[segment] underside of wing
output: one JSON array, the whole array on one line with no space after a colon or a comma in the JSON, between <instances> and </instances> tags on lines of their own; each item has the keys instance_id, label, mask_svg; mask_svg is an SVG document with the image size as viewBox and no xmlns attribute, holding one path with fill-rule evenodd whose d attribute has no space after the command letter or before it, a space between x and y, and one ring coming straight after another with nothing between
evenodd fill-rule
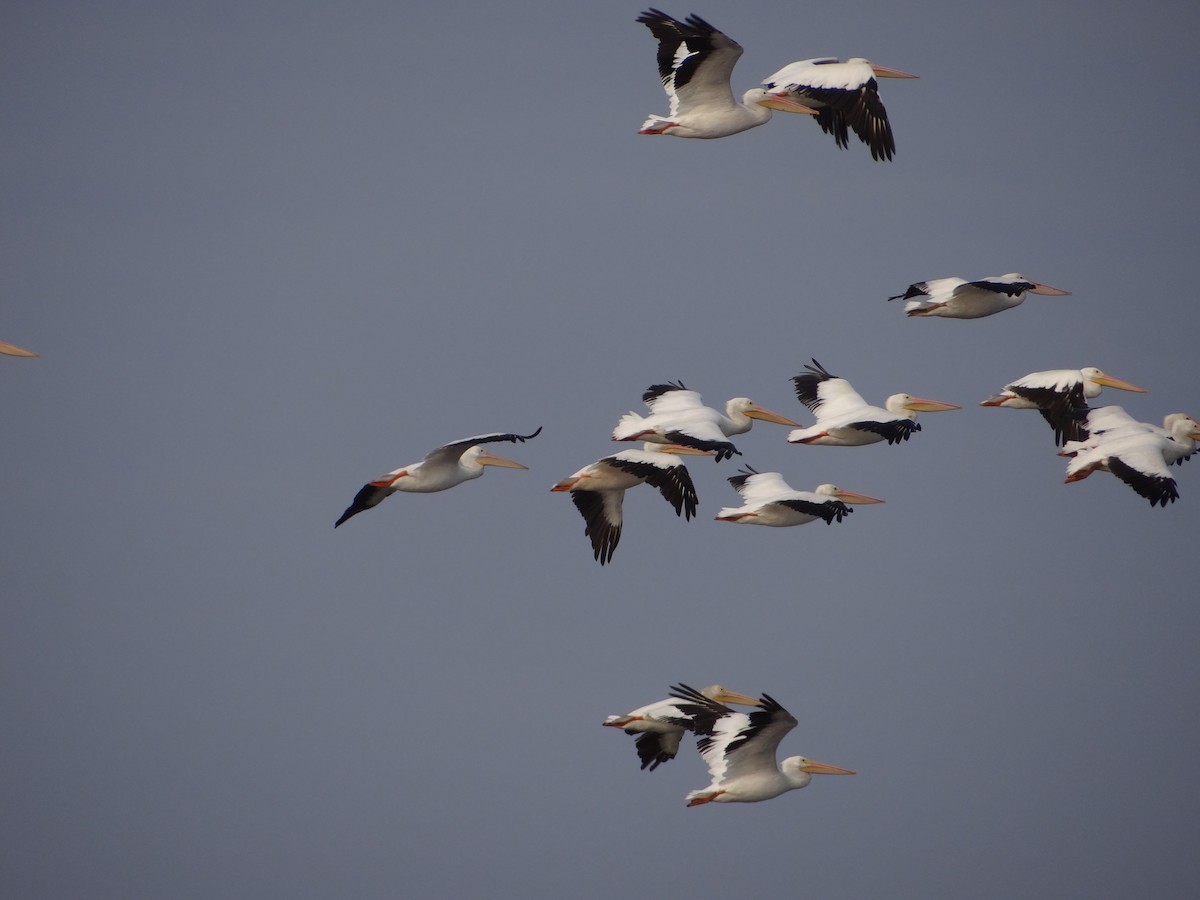
<instances>
[{"instance_id":1,"label":"underside of wing","mask_svg":"<svg viewBox=\"0 0 1200 900\"><path fill-rule=\"evenodd\" d=\"M591 541L595 559L603 565L610 561L620 540L623 520L622 511L624 491L594 491L579 490L571 492L572 501L583 517L586 523L585 534Z\"/></svg>"}]
</instances>

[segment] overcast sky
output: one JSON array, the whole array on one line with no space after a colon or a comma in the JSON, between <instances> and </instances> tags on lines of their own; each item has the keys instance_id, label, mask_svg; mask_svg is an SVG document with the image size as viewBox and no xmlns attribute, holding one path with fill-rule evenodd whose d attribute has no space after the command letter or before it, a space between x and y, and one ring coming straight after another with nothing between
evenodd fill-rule
<instances>
[{"instance_id":1,"label":"overcast sky","mask_svg":"<svg viewBox=\"0 0 1200 900\"><path fill-rule=\"evenodd\" d=\"M0 18L0 339L39 351L41 359L0 358L0 723L0 894L23 898L800 896L819 898L1193 897L1200 874L1200 617L1194 557L1200 520L1200 463L1178 468L1180 502L1156 509L1106 473L1072 486L1038 415L976 405L1007 382L1037 369L1098 366L1151 392L1101 396L1148 422L1178 410L1197 414L1195 265L1199 122L1190 67L1200 16L1195 3L715 3L666 11L701 14L747 48L733 76L739 93L788 62L818 55L863 56L922 78L881 84L898 146L894 163L875 163L860 142L845 150L796 115L717 142L638 136L645 115L667 111L640 5L612 3L46 3L7 3ZM624 538L609 567L596 565L573 504L550 486L613 449L609 430L649 384L678 378L716 405L737 394L809 424L788 380L813 356L875 403L897 390L960 404L963 411L927 415L910 443L850 449L788 446L785 427L756 423L733 462L690 461L701 513L687 524L650 490L630 492ZM639 771L632 740L599 722L660 697L676 681L771 694L801 720L780 749L858 771L761 804L685 808L683 797L709 780L691 745L655 773ZM499 451L525 464L436 495L396 495L335 531L332 524L363 483L454 438L541 427L540 438ZM742 464L780 473L799 489L827 482L887 500L829 527L749 528L712 521L737 496L725 481ZM1013 272L1072 291L979 321L911 320L885 298L922 279Z\"/></svg>"}]
</instances>

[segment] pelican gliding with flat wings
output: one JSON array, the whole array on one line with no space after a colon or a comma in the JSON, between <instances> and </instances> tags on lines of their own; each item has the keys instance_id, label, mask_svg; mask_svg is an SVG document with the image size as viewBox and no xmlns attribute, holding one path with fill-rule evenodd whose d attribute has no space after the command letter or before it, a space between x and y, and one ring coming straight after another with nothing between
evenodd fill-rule
<instances>
[{"instance_id":1,"label":"pelican gliding with flat wings","mask_svg":"<svg viewBox=\"0 0 1200 900\"><path fill-rule=\"evenodd\" d=\"M917 412L956 410L961 408L953 404L919 398L903 393L890 395L883 408L869 405L845 379L832 376L814 358L811 365L806 365L807 372L794 376L792 380L799 400L816 415L816 425L791 431L787 440L791 443L836 446L861 446L885 440L890 444L908 440L912 432L921 430L921 426L915 421Z\"/></svg>"},{"instance_id":2,"label":"pelican gliding with flat wings","mask_svg":"<svg viewBox=\"0 0 1200 900\"><path fill-rule=\"evenodd\" d=\"M1056 445L1083 439L1085 434L1083 419L1089 408L1086 401L1098 397L1104 387L1147 394L1147 390L1109 375L1094 367L1086 367L1078 370L1051 370L1031 373L1006 385L1002 391L981 402L980 406L1016 409L1037 409L1055 431Z\"/></svg>"},{"instance_id":3,"label":"pelican gliding with flat wings","mask_svg":"<svg viewBox=\"0 0 1200 900\"><path fill-rule=\"evenodd\" d=\"M646 483L657 489L674 508L677 515L683 515L687 521L696 514L697 497L692 479L679 455L712 455L712 451L702 450L671 444L665 445L646 442L642 450L625 450L592 463L554 485L551 491L569 491L573 502L586 522L585 535L590 538L595 558L602 565L610 561L620 540L623 522L623 502L625 491L640 484Z\"/></svg>"},{"instance_id":4,"label":"pelican gliding with flat wings","mask_svg":"<svg viewBox=\"0 0 1200 900\"><path fill-rule=\"evenodd\" d=\"M895 150L895 143L885 107L879 97L876 77L914 79L918 76L875 64L863 58L852 58L843 63L834 57L810 59L792 63L765 79L763 84L777 99L788 98L817 110L815 119L825 134L832 134L838 146L846 150L851 129L867 147L876 161L892 160Z\"/></svg>"},{"instance_id":5,"label":"pelican gliding with flat wings","mask_svg":"<svg viewBox=\"0 0 1200 900\"><path fill-rule=\"evenodd\" d=\"M722 508L716 516L716 520L744 524L784 527L806 524L821 518L829 525L836 521L841 522L844 516L852 512L851 505L881 503L885 501L842 489L832 484L821 484L813 492L795 491L778 472L759 472L748 466L740 474L729 478L729 482L742 496L744 506L737 508Z\"/></svg>"},{"instance_id":6,"label":"pelican gliding with flat wings","mask_svg":"<svg viewBox=\"0 0 1200 900\"><path fill-rule=\"evenodd\" d=\"M695 729L693 714L681 712L680 706L687 701L671 698L648 704L622 716L608 716L602 726L622 728L626 734L637 735L636 746L642 768L653 770L676 756L684 733ZM758 706L760 701L747 695L728 690L719 685L710 685L695 694L718 703ZM711 715L706 711L698 711L702 717ZM695 690L679 685L689 691Z\"/></svg>"},{"instance_id":7,"label":"pelican gliding with flat wings","mask_svg":"<svg viewBox=\"0 0 1200 900\"><path fill-rule=\"evenodd\" d=\"M773 798L783 793L808 786L814 774L853 775L853 771L793 755L777 763L776 752L782 738L797 724L797 720L773 698L764 693L759 702L760 710L748 714L737 712L680 684L670 694L682 701L681 711L691 716L698 739L698 749L708 766L711 779L709 787L691 792L686 797L688 807L707 803L756 802Z\"/></svg>"},{"instance_id":8,"label":"pelican gliding with flat wings","mask_svg":"<svg viewBox=\"0 0 1200 900\"><path fill-rule=\"evenodd\" d=\"M681 382L651 385L643 394L642 400L650 408L650 415L643 417L631 411L620 418L612 434L613 441L632 441L639 440L665 444L675 444L714 452L717 462L741 453L726 437L750 431L754 419L793 426L798 423L762 407L744 396L727 401L725 414L703 405L700 393L686 389Z\"/></svg>"},{"instance_id":9,"label":"pelican gliding with flat wings","mask_svg":"<svg viewBox=\"0 0 1200 900\"><path fill-rule=\"evenodd\" d=\"M525 435L510 433L492 433L455 441L430 451L421 461L397 469L363 486L335 524L335 529L353 516L377 505L385 498L396 492L430 493L448 489L466 481L482 476L485 466L492 466L527 469L523 464L490 453L483 445L495 442L523 442L537 436L543 430L540 426L535 432Z\"/></svg>"},{"instance_id":10,"label":"pelican gliding with flat wings","mask_svg":"<svg viewBox=\"0 0 1200 900\"><path fill-rule=\"evenodd\" d=\"M937 317L972 319L989 316L1016 307L1024 301L1026 293L1054 296L1069 296L1070 292L1032 281L1017 273L1011 273L1001 276L994 276L971 281L956 277L935 279L911 284L904 294L890 296L888 300L902 299L906 301L905 308L907 316Z\"/></svg>"},{"instance_id":11,"label":"pelican gliding with flat wings","mask_svg":"<svg viewBox=\"0 0 1200 900\"><path fill-rule=\"evenodd\" d=\"M651 115L642 126L640 134L664 134L678 137L710 139L731 135L767 123L775 110L814 115L817 111L786 95L778 96L762 88L746 90L740 103L735 100L729 85L732 71L743 50L739 44L696 15L690 16L682 22L656 9L648 9L636 21L647 26L658 41L657 63L662 82L670 102L668 116Z\"/></svg>"}]
</instances>

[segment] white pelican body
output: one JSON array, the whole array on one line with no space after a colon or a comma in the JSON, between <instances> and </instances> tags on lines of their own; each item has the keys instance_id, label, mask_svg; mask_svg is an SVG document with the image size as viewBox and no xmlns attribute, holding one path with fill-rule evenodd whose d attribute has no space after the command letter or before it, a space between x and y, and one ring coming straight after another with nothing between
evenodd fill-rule
<instances>
[{"instance_id":1,"label":"white pelican body","mask_svg":"<svg viewBox=\"0 0 1200 900\"><path fill-rule=\"evenodd\" d=\"M713 455L710 451L675 445L663 445L647 442L642 450L625 450L592 463L554 485L551 491L569 491L573 502L586 522L585 534L591 541L595 559L603 565L610 561L621 537L623 520L623 502L625 491L642 483L650 484L673 506L677 515L682 515L688 520L695 515L697 498L691 477L679 455Z\"/></svg>"},{"instance_id":2,"label":"white pelican body","mask_svg":"<svg viewBox=\"0 0 1200 900\"><path fill-rule=\"evenodd\" d=\"M392 471L378 479L363 486L335 524L335 529L354 515L378 505L385 498L398 491L420 493L436 492L448 489L466 481L480 477L487 465L520 469L527 469L524 465L488 452L482 445L500 441L521 442L537 436L542 431L541 427L531 434L496 433L477 436L452 442L429 452L421 461Z\"/></svg>"},{"instance_id":3,"label":"white pelican body","mask_svg":"<svg viewBox=\"0 0 1200 900\"><path fill-rule=\"evenodd\" d=\"M963 319L982 318L1013 308L1024 302L1026 292L1050 296L1068 296L1070 292L1032 281L1017 272L970 281L955 277L942 278L911 284L904 294L892 296L887 300L902 299L906 301L905 308L907 316L933 316Z\"/></svg>"},{"instance_id":4,"label":"white pelican body","mask_svg":"<svg viewBox=\"0 0 1200 900\"><path fill-rule=\"evenodd\" d=\"M0 341L0 354L19 357L39 357L38 353L17 346L6 342Z\"/></svg>"},{"instance_id":5,"label":"white pelican body","mask_svg":"<svg viewBox=\"0 0 1200 900\"><path fill-rule=\"evenodd\" d=\"M1123 481L1153 505L1165 506L1178 499L1178 489L1168 466L1188 458L1196 451L1196 440L1200 438L1200 423L1185 414L1178 413L1167 416L1162 428L1133 420L1118 407L1106 407L1089 414L1095 428L1083 442L1070 442L1063 447L1062 455L1072 456L1067 468L1066 484L1082 480L1097 470L1108 471Z\"/></svg>"},{"instance_id":6,"label":"white pelican body","mask_svg":"<svg viewBox=\"0 0 1200 900\"><path fill-rule=\"evenodd\" d=\"M912 432L921 430L921 426L915 421L917 412L956 410L960 407L947 403L919 398L906 394L894 394L887 399L884 409L869 405L852 387L848 381L831 375L814 358L811 365L805 365L808 371L792 378L798 398L816 415L816 425L791 431L787 440L791 443L836 446L861 446L885 440L890 444L908 440Z\"/></svg>"},{"instance_id":7,"label":"white pelican body","mask_svg":"<svg viewBox=\"0 0 1200 900\"><path fill-rule=\"evenodd\" d=\"M754 419L794 426L798 423L757 405L750 398L741 397L728 400L724 414L703 405L700 393L688 390L681 383L653 384L641 397L650 409L650 415L644 417L631 412L621 417L613 431L612 440L617 441L644 441L675 444L714 452L718 462L740 452L726 437L750 431Z\"/></svg>"},{"instance_id":8,"label":"white pelican body","mask_svg":"<svg viewBox=\"0 0 1200 900\"><path fill-rule=\"evenodd\" d=\"M1145 389L1109 375L1094 366L1076 370L1052 370L1031 373L1006 385L1003 391L981 402L980 406L1016 409L1038 409L1055 432L1057 445L1069 440L1081 440L1084 434L1082 420L1088 409L1087 401L1099 396L1104 387L1147 394Z\"/></svg>"},{"instance_id":9,"label":"white pelican body","mask_svg":"<svg viewBox=\"0 0 1200 900\"><path fill-rule=\"evenodd\" d=\"M913 78L917 76L874 64L863 58L852 58L843 63L835 58L815 58L792 63L767 78L762 85L777 97L786 97L817 110L816 120L825 134L832 134L838 146L844 149L848 148L849 130L853 131L870 149L873 160L892 160L895 150L894 139L885 108L879 97L876 77Z\"/></svg>"},{"instance_id":10,"label":"white pelican body","mask_svg":"<svg viewBox=\"0 0 1200 900\"><path fill-rule=\"evenodd\" d=\"M814 115L814 110L787 96L776 96L761 87L747 90L740 103L735 101L730 86L731 73L743 50L739 44L694 14L681 22L655 9L649 9L636 20L648 27L659 44L657 55L659 74L671 104L667 117L652 115L642 125L640 134L664 134L679 137L710 139L735 134L766 123L772 116L772 109Z\"/></svg>"},{"instance_id":11,"label":"white pelican body","mask_svg":"<svg viewBox=\"0 0 1200 900\"><path fill-rule=\"evenodd\" d=\"M1165 416L1161 426L1139 421L1131 416L1120 406L1112 405L1088 410L1082 421L1082 438L1077 441L1067 441L1058 455L1065 457L1074 457L1080 453L1093 449L1102 441L1133 433L1148 432L1164 438L1171 437L1178 423L1193 421L1186 413L1172 413ZM1168 464L1180 464L1190 458L1194 450L1186 441L1173 440L1164 446L1164 455Z\"/></svg>"},{"instance_id":12,"label":"white pelican body","mask_svg":"<svg viewBox=\"0 0 1200 900\"><path fill-rule=\"evenodd\" d=\"M671 694L684 702L680 710L691 715L698 738L698 749L708 765L711 781L707 788L690 792L686 797L688 807L713 802L756 802L773 798L783 793L808 786L813 774L852 775L853 771L794 756L777 763L776 752L781 739L797 724L796 719L769 695L763 694L759 702L760 710L748 714L736 712L698 693L680 686Z\"/></svg>"},{"instance_id":13,"label":"white pelican body","mask_svg":"<svg viewBox=\"0 0 1200 900\"><path fill-rule=\"evenodd\" d=\"M681 711L680 706L684 701L672 698L658 701L636 709L623 716L608 716L602 726L622 728L627 734L638 735L636 745L642 768L653 770L676 756L684 732L694 730L692 715ZM697 693L705 698L724 704L733 703L741 705L757 706L760 702L752 697L725 689L719 685L712 685Z\"/></svg>"},{"instance_id":14,"label":"white pelican body","mask_svg":"<svg viewBox=\"0 0 1200 900\"><path fill-rule=\"evenodd\" d=\"M742 497L744 504L739 508L722 508L716 516L717 520L745 524L784 527L800 525L821 519L830 525L834 520L841 522L844 515L852 513L851 504L881 503L881 500L841 489L831 484L821 484L812 492L796 491L787 484L779 472L760 473L747 466L741 474L728 478L729 482Z\"/></svg>"}]
</instances>

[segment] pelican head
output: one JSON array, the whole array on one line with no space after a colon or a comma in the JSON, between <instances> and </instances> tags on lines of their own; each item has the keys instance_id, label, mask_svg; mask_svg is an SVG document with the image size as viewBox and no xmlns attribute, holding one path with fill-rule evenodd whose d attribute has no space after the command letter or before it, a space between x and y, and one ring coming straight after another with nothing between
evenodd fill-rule
<instances>
[{"instance_id":1,"label":"pelican head","mask_svg":"<svg viewBox=\"0 0 1200 900\"><path fill-rule=\"evenodd\" d=\"M726 405L726 411L728 416L735 419L740 415L753 419L794 427L801 427L798 423L786 417L760 406L747 397L738 397L730 400Z\"/></svg>"},{"instance_id":2,"label":"pelican head","mask_svg":"<svg viewBox=\"0 0 1200 900\"><path fill-rule=\"evenodd\" d=\"M873 73L877 77L892 78L915 79L920 77L919 76L873 63L864 58L851 58L847 60L848 64L853 63L864 64L870 67Z\"/></svg>"},{"instance_id":3,"label":"pelican head","mask_svg":"<svg viewBox=\"0 0 1200 900\"><path fill-rule=\"evenodd\" d=\"M745 694L729 690L720 685L710 685L699 692L706 697L723 704L735 704L749 706L761 706L760 700Z\"/></svg>"},{"instance_id":4,"label":"pelican head","mask_svg":"<svg viewBox=\"0 0 1200 900\"><path fill-rule=\"evenodd\" d=\"M904 393L890 395L886 402L886 410L898 413L905 412L928 412L958 410L960 406L939 401L915 397Z\"/></svg>"},{"instance_id":5,"label":"pelican head","mask_svg":"<svg viewBox=\"0 0 1200 900\"><path fill-rule=\"evenodd\" d=\"M528 467L520 463L494 454L481 445L475 445L467 450L462 457L463 464L475 463L480 466L494 466L526 470Z\"/></svg>"},{"instance_id":6,"label":"pelican head","mask_svg":"<svg viewBox=\"0 0 1200 900\"><path fill-rule=\"evenodd\" d=\"M813 761L800 756L794 756L784 759L780 765L781 774L796 788L801 788L810 783L812 776L817 774L838 775L855 775L854 771Z\"/></svg>"},{"instance_id":7,"label":"pelican head","mask_svg":"<svg viewBox=\"0 0 1200 900\"><path fill-rule=\"evenodd\" d=\"M1009 273L1000 277L999 281L1018 282L1024 282L1030 285L1027 289L1028 292L1041 295L1054 296L1069 296L1071 292L1053 287L1042 283L1035 282L1018 273Z\"/></svg>"},{"instance_id":8,"label":"pelican head","mask_svg":"<svg viewBox=\"0 0 1200 900\"><path fill-rule=\"evenodd\" d=\"M786 758L783 765L791 764L800 771L810 774L843 775L852 775L857 774L855 771L814 761L800 756Z\"/></svg>"},{"instance_id":9,"label":"pelican head","mask_svg":"<svg viewBox=\"0 0 1200 900\"><path fill-rule=\"evenodd\" d=\"M743 104L747 106L756 105L772 110L803 114L816 115L818 111L799 102L786 91L772 92L762 88L754 88L747 91L743 97Z\"/></svg>"},{"instance_id":10,"label":"pelican head","mask_svg":"<svg viewBox=\"0 0 1200 900\"><path fill-rule=\"evenodd\" d=\"M1195 440L1200 440L1200 423L1193 418L1183 413L1168 414L1164 419L1164 429L1178 440L1188 439Z\"/></svg>"},{"instance_id":11,"label":"pelican head","mask_svg":"<svg viewBox=\"0 0 1200 900\"><path fill-rule=\"evenodd\" d=\"M1085 380L1097 385L1133 392L1148 393L1147 389L1142 388L1107 374L1095 367L1087 367L1080 370Z\"/></svg>"},{"instance_id":12,"label":"pelican head","mask_svg":"<svg viewBox=\"0 0 1200 900\"><path fill-rule=\"evenodd\" d=\"M842 489L832 484L822 484L814 489L814 493L831 496L836 498L849 505L860 505L880 503L884 503L884 500L853 492Z\"/></svg>"}]
</instances>

